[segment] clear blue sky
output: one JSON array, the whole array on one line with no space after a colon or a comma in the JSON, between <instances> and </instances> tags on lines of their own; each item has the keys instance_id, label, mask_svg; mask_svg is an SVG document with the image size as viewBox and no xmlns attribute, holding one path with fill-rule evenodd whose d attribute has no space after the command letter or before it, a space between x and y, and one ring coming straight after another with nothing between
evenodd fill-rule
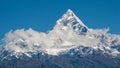
<instances>
[{"instance_id":1,"label":"clear blue sky","mask_svg":"<svg viewBox=\"0 0 120 68\"><path fill-rule=\"evenodd\" d=\"M0 0L0 39L4 37L5 33L11 30L14 30L23 28L28 29L28 28L32 28L35 30L45 32L48 30L51 30L52 28L55 24L56 20L60 18L69 8L73 10L76 15L89 27L92 28L102 28L109 27L111 33L120 34L120 0Z\"/></svg>"}]
</instances>

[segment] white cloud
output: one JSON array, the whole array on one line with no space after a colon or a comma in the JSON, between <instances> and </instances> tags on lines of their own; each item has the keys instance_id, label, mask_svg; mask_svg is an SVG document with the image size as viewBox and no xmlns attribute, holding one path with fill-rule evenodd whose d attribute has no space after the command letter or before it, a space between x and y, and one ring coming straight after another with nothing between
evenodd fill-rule
<instances>
[{"instance_id":1,"label":"white cloud","mask_svg":"<svg viewBox=\"0 0 120 68\"><path fill-rule=\"evenodd\" d=\"M96 49L97 48L101 49L102 50L107 44L107 46L111 46L113 40L117 40L117 43L116 41L115 45L120 44L120 36L118 35L114 35L107 33L108 31L108 29L95 29L97 30L89 29L89 31L85 34L87 35L78 35L72 28L71 30L71 26L69 26L64 29L60 29L58 28L62 26L60 25L56 25L54 29L50 31L49 32L48 34L36 31L32 29L31 28L27 30L21 29L19 29L15 31L11 31L7 33L4 39L5 43L5 46L6 50L13 52L15 54L19 53L19 52L23 53L32 52L42 51L41 50L45 51L49 54L56 55L58 54L58 52L66 50L71 48L76 47L80 45L91 47ZM105 42L103 43L102 41L101 43L101 39ZM100 36L104 36L103 38ZM114 53L113 51L112 53ZM106 39L103 39L104 38Z\"/></svg>"}]
</instances>

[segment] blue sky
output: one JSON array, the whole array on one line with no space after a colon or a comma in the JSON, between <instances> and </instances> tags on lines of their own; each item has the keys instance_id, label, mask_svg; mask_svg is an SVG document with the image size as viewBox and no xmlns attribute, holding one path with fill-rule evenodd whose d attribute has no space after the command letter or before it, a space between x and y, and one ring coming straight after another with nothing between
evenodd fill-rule
<instances>
[{"instance_id":1,"label":"blue sky","mask_svg":"<svg viewBox=\"0 0 120 68\"><path fill-rule=\"evenodd\" d=\"M104 28L108 27L110 28L110 32L116 34L120 34L120 0L57 0L59 1L55 0L0 0L0 38L1 40L8 31L13 30L25 28L25 29L32 28L35 30L43 32L45 32L52 29L56 22L56 20L60 18L67 10L68 9L72 9L73 11L88 27L93 28Z\"/></svg>"}]
</instances>

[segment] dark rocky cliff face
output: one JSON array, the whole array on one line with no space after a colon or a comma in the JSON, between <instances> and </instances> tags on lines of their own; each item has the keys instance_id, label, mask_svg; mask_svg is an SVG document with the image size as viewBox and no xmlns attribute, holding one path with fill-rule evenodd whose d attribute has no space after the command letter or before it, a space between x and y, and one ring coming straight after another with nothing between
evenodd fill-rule
<instances>
[{"instance_id":1,"label":"dark rocky cliff face","mask_svg":"<svg viewBox=\"0 0 120 68\"><path fill-rule=\"evenodd\" d=\"M1 62L0 63L0 68L120 68L120 60L119 58L115 58L109 57L106 55L107 56L99 55L97 56L93 56L79 57L80 58L75 57L71 57L65 56L67 57L63 56L65 57L61 56L50 56L48 59L44 60L46 58L38 59L33 59L25 60L17 59L9 60L5 60Z\"/></svg>"}]
</instances>

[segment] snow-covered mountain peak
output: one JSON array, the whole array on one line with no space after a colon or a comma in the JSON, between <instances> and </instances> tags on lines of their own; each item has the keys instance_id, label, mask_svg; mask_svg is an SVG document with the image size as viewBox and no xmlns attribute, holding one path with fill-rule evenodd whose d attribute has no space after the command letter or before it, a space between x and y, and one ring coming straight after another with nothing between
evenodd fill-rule
<instances>
[{"instance_id":1,"label":"snow-covered mountain peak","mask_svg":"<svg viewBox=\"0 0 120 68\"><path fill-rule=\"evenodd\" d=\"M71 17L71 16L75 16L74 12L70 9L67 10L66 14L64 15L64 17ZM66 15L66 16L65 16Z\"/></svg>"},{"instance_id":2,"label":"snow-covered mountain peak","mask_svg":"<svg viewBox=\"0 0 120 68\"><path fill-rule=\"evenodd\" d=\"M86 33L88 31L88 27L77 17L71 9L67 9L69 10L64 14L63 13L62 19L61 17L58 21L57 19L57 25L54 27L58 26L56 27L59 29L64 29L66 27L70 27L76 32L79 34L82 33ZM57 28L55 28L55 29L56 29Z\"/></svg>"},{"instance_id":3,"label":"snow-covered mountain peak","mask_svg":"<svg viewBox=\"0 0 120 68\"><path fill-rule=\"evenodd\" d=\"M7 33L3 41L4 41L4 44L1 45L4 45L3 49L0 49L0 59L3 59L8 58L12 56L14 56L18 58L24 55L24 56L31 57L38 54L42 54L42 55L46 54L51 55L59 55L62 53L67 54L65 53L72 55L76 55L76 53L79 55L85 55L92 54L95 52L100 52L104 54L107 54L105 53L115 56L120 55L120 35L116 35L108 33L108 29L91 29L86 26L73 12L73 11L69 9L57 22L58 23L54 26L53 30L49 31L48 33L44 33L36 31L32 29L25 30L23 29L19 29L15 31L11 31Z\"/></svg>"},{"instance_id":4,"label":"snow-covered mountain peak","mask_svg":"<svg viewBox=\"0 0 120 68\"><path fill-rule=\"evenodd\" d=\"M61 18L56 22L61 22L62 21L63 23L67 23L65 24L70 23L71 23L75 22L80 24L81 26L85 26L85 25L74 13L71 9L68 9L66 13L64 14L63 14L62 18ZM62 20L66 21L67 22L64 22ZM67 21L69 21L68 23Z\"/></svg>"}]
</instances>

